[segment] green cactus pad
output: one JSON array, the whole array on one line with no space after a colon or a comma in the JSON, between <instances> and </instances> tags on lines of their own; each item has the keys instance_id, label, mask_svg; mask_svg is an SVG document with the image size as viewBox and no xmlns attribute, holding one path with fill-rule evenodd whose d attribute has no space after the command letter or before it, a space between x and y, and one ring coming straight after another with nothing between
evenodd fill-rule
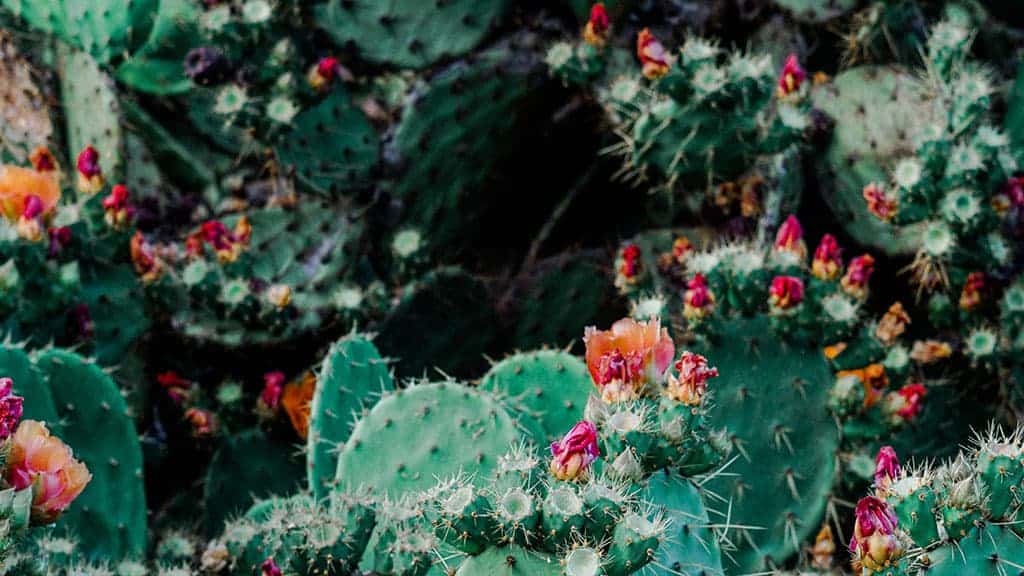
<instances>
[{"instance_id":1,"label":"green cactus pad","mask_svg":"<svg viewBox=\"0 0 1024 576\"><path fill-rule=\"evenodd\" d=\"M664 473L657 473L648 480L641 496L643 500L651 503L671 522L665 544L659 547L649 571L659 576L667 576L677 574L704 574L708 576L724 574L717 537L708 526L710 522L700 490L690 481Z\"/></svg>"},{"instance_id":2,"label":"green cactus pad","mask_svg":"<svg viewBox=\"0 0 1024 576\"><path fill-rule=\"evenodd\" d=\"M120 108L113 83L99 67L94 59L86 53L62 47L59 51L60 74L70 160L72 167L79 152L91 144L100 154L101 166L108 180L121 178L123 135L120 117Z\"/></svg>"},{"instance_id":3,"label":"green cactus pad","mask_svg":"<svg viewBox=\"0 0 1024 576\"><path fill-rule=\"evenodd\" d=\"M510 146L518 141L515 134L523 127L527 99L537 94L529 73L536 67L530 58L517 58L515 52L500 48L490 50L469 61L455 63L431 78L429 84L414 92L396 128L391 146L401 166L393 194L404 203L404 225L430 231L425 238L433 249L466 242L467 228L460 223L472 221L490 197L487 193L487 180L496 177L503 158L514 149Z\"/></svg>"},{"instance_id":4,"label":"green cactus pad","mask_svg":"<svg viewBox=\"0 0 1024 576\"><path fill-rule=\"evenodd\" d=\"M543 428L544 437L532 439L538 445L543 446L562 437L582 417L583 409L593 388L587 366L576 357L564 352L544 350L535 352L513 355L494 365L481 381L480 388L496 395L534 418Z\"/></svg>"},{"instance_id":5,"label":"green cactus pad","mask_svg":"<svg viewBox=\"0 0 1024 576\"><path fill-rule=\"evenodd\" d=\"M189 0L160 0L153 25L144 44L116 69L116 77L131 88L152 94L167 95L184 93L192 88L192 81L184 75L183 61L189 50L199 45L198 24L199 11L197 5Z\"/></svg>"},{"instance_id":6,"label":"green cactus pad","mask_svg":"<svg viewBox=\"0 0 1024 576\"><path fill-rule=\"evenodd\" d=\"M339 456L335 483L340 489L366 487L392 498L433 487L439 478L451 477L461 472L472 474L475 482L481 483L487 480L497 464L497 457L520 437L516 423L500 405L487 395L456 383L444 382L416 386L387 395L357 424Z\"/></svg>"},{"instance_id":7,"label":"green cactus pad","mask_svg":"<svg viewBox=\"0 0 1024 576\"><path fill-rule=\"evenodd\" d=\"M273 495L287 495L295 492L302 484L304 470L296 446L283 441L271 439L262 430L252 429L226 437L211 460L206 474L203 497L203 520L207 534L218 534L223 528L225 520L241 513L250 507L255 500Z\"/></svg>"},{"instance_id":8,"label":"green cactus pad","mask_svg":"<svg viewBox=\"0 0 1024 576\"><path fill-rule=\"evenodd\" d=\"M279 160L286 171L293 171L300 181L317 192L335 194L365 187L370 183L379 158L379 145L377 136L362 111L353 104L343 88L335 88L330 95L317 105L296 116L293 128L281 138L276 148ZM322 154L326 150L330 150L331 154Z\"/></svg>"},{"instance_id":9,"label":"green cactus pad","mask_svg":"<svg viewBox=\"0 0 1024 576\"><path fill-rule=\"evenodd\" d=\"M48 385L43 376L24 350L6 343L0 350L0 377L7 377L12 379L14 383L14 393L27 399L24 409L24 418L42 421L52 425L59 420L56 404Z\"/></svg>"},{"instance_id":10,"label":"green cactus pad","mask_svg":"<svg viewBox=\"0 0 1024 576\"><path fill-rule=\"evenodd\" d=\"M32 27L60 38L70 44L89 53L101 62L106 63L117 59L127 52L131 52L144 41L153 23L153 16L157 11L158 0L134 0L127 2L120 0L93 0L89 2L78 0L55 0L48 2L39 2L32 0L3 0L2 4L16 15L22 18Z\"/></svg>"},{"instance_id":11,"label":"green cactus pad","mask_svg":"<svg viewBox=\"0 0 1024 576\"><path fill-rule=\"evenodd\" d=\"M58 520L58 526L66 526L80 541L80 550L87 556L118 559L143 554L146 543L146 506L142 480L142 455L134 424L121 393L110 377L98 366L74 353L59 349L49 349L40 353L34 361L46 380L59 420L47 423L51 431L71 447L76 457L85 463L94 477L71 508ZM26 407L32 406L36 399L26 396Z\"/></svg>"},{"instance_id":12,"label":"green cactus pad","mask_svg":"<svg viewBox=\"0 0 1024 576\"><path fill-rule=\"evenodd\" d=\"M823 22L831 20L845 14L857 6L857 0L774 0L774 4L791 13L800 20L811 22Z\"/></svg>"},{"instance_id":13,"label":"green cactus pad","mask_svg":"<svg viewBox=\"0 0 1024 576\"><path fill-rule=\"evenodd\" d=\"M818 169L827 185L823 187L823 197L847 232L860 243L886 253L896 255L912 254L920 245L921 226L896 227L879 220L869 212L862 194L864 187L872 182L886 183L898 159L913 153L915 139L921 129L931 123L936 114L923 85L917 78L900 68L864 66L848 70L835 77L832 83L817 87L812 94L815 105L835 120L835 129L832 142L822 157Z\"/></svg>"},{"instance_id":14,"label":"green cactus pad","mask_svg":"<svg viewBox=\"0 0 1024 576\"><path fill-rule=\"evenodd\" d=\"M760 526L765 528L729 536L741 548L734 554L740 573L765 569L768 559L778 564L799 551L803 542L818 528L833 486L840 432L826 405L833 376L820 350L785 344L773 333L767 316L750 320L734 320L726 323L716 344L698 351L720 370L721 375L708 385L713 395L708 420L727 429L732 436L734 462L725 469L730 474L720 475L705 485L708 490L731 499L732 523L743 526ZM756 549L747 542L748 534Z\"/></svg>"},{"instance_id":15,"label":"green cactus pad","mask_svg":"<svg viewBox=\"0 0 1024 576\"><path fill-rule=\"evenodd\" d=\"M472 49L500 22L513 3L509 0L454 0L427 6L416 0L388 0L368 2L329 2L318 11L319 23L338 44L354 43L362 57L368 60L400 67L414 68L428 65L445 58L457 57Z\"/></svg>"},{"instance_id":16,"label":"green cactus pad","mask_svg":"<svg viewBox=\"0 0 1024 576\"><path fill-rule=\"evenodd\" d=\"M466 560L455 574L457 576L562 576L563 572L557 559L547 555L528 550L516 546L488 548L485 552L477 556L473 556Z\"/></svg>"},{"instance_id":17,"label":"green cactus pad","mask_svg":"<svg viewBox=\"0 0 1024 576\"><path fill-rule=\"evenodd\" d=\"M382 394L390 391L394 388L387 361L382 358L374 345L365 337L353 334L337 342L330 350L321 368L312 402L306 454L309 489L317 500L324 498L328 493L338 467L338 449L345 444L357 419Z\"/></svg>"},{"instance_id":18,"label":"green cactus pad","mask_svg":"<svg viewBox=\"0 0 1024 576\"><path fill-rule=\"evenodd\" d=\"M1017 574L1024 563L1024 541L1007 526L989 525L985 527L973 530L969 535L953 545L948 544L927 552L931 565L928 569L919 572L928 576L959 576L965 574L976 576L994 576L1008 574Z\"/></svg>"},{"instance_id":19,"label":"green cactus pad","mask_svg":"<svg viewBox=\"0 0 1024 576\"><path fill-rule=\"evenodd\" d=\"M431 272L405 288L403 297L381 325L375 342L383 354L399 360L396 369L400 377L419 377L435 367L449 374L458 375L478 373L484 364L483 355L497 335L497 318L485 286L464 271L454 268L443 268ZM410 333L430 336L422 338L409 338Z\"/></svg>"}]
</instances>

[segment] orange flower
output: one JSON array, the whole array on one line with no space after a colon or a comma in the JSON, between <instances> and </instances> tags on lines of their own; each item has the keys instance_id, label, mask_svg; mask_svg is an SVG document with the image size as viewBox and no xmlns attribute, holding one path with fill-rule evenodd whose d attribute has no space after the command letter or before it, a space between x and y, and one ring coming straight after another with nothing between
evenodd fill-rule
<instances>
[{"instance_id":1,"label":"orange flower","mask_svg":"<svg viewBox=\"0 0 1024 576\"><path fill-rule=\"evenodd\" d=\"M56 172L41 172L31 169L14 166L0 165L0 210L8 221L15 222L24 215L30 198L35 196L41 203L41 215L47 215L55 208L61 197L61 193Z\"/></svg>"},{"instance_id":2,"label":"orange flower","mask_svg":"<svg viewBox=\"0 0 1024 576\"><path fill-rule=\"evenodd\" d=\"M6 481L19 491L30 487L33 491L32 519L40 523L52 523L81 493L92 478L86 466L74 458L71 449L58 438L50 435L44 423L32 420L26 420L21 422L11 439L10 453L7 465Z\"/></svg>"},{"instance_id":3,"label":"orange flower","mask_svg":"<svg viewBox=\"0 0 1024 576\"><path fill-rule=\"evenodd\" d=\"M823 349L823 353L827 360L832 360L837 357L847 348L847 344L844 342L840 342L835 344L827 346Z\"/></svg>"},{"instance_id":4,"label":"orange flower","mask_svg":"<svg viewBox=\"0 0 1024 576\"><path fill-rule=\"evenodd\" d=\"M889 382L883 365L876 363L859 369L838 371L835 376L838 379L849 376L855 376L861 381L864 388L865 394L864 406L869 408L878 402L881 398L881 391L888 386Z\"/></svg>"},{"instance_id":5,"label":"orange flower","mask_svg":"<svg viewBox=\"0 0 1024 576\"><path fill-rule=\"evenodd\" d=\"M608 403L635 399L640 396L646 384L659 384L674 356L674 345L666 329L660 326L660 320L656 319L645 322L638 322L630 318L624 318L614 323L609 331L600 331L592 326L586 328L584 338L586 349L586 362L595 385L601 390L603 399Z\"/></svg>"},{"instance_id":6,"label":"orange flower","mask_svg":"<svg viewBox=\"0 0 1024 576\"><path fill-rule=\"evenodd\" d=\"M294 381L287 384L281 396L280 402L289 418L296 432L304 441L307 437L310 417L311 403L315 391L316 379L312 372L306 372L299 381Z\"/></svg>"},{"instance_id":7,"label":"orange flower","mask_svg":"<svg viewBox=\"0 0 1024 576\"><path fill-rule=\"evenodd\" d=\"M907 324L911 323L910 317L905 311L901 302L894 302L890 307L877 326L875 331L875 335L877 339L887 346L893 344L898 337L904 333Z\"/></svg>"},{"instance_id":8,"label":"orange flower","mask_svg":"<svg viewBox=\"0 0 1024 576\"><path fill-rule=\"evenodd\" d=\"M642 64L642 73L644 77L653 80L663 77L671 67L673 59L669 53L646 27L638 34L637 45L637 54Z\"/></svg>"}]
</instances>

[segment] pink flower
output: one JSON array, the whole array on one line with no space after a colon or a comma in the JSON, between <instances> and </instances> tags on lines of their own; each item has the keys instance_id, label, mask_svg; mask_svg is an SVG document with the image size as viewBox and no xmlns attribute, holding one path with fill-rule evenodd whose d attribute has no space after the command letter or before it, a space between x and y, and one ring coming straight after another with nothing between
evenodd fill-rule
<instances>
[{"instance_id":1,"label":"pink flower","mask_svg":"<svg viewBox=\"0 0 1024 576\"><path fill-rule=\"evenodd\" d=\"M51 436L44 423L32 420L25 420L20 423L12 438L9 458L7 464L6 480L17 490L33 489L32 519L40 523L52 523L82 492L92 477L85 465L74 459L71 449L58 438Z\"/></svg>"},{"instance_id":2,"label":"pink flower","mask_svg":"<svg viewBox=\"0 0 1024 576\"><path fill-rule=\"evenodd\" d=\"M814 257L812 263L812 274L817 278L824 280L833 280L840 274L842 267L842 250L834 236L830 234L824 234L814 253Z\"/></svg>"},{"instance_id":3,"label":"pink flower","mask_svg":"<svg viewBox=\"0 0 1024 576\"><path fill-rule=\"evenodd\" d=\"M634 399L640 396L646 384L659 384L674 357L674 345L666 329L660 326L660 320L655 319L644 322L638 322L630 318L624 318L614 323L609 331L600 331L593 327L585 329L586 362L594 383L601 390L603 398L607 403Z\"/></svg>"},{"instance_id":4,"label":"pink flower","mask_svg":"<svg viewBox=\"0 0 1024 576\"><path fill-rule=\"evenodd\" d=\"M341 69L341 65L337 57L331 56L327 56L320 59L312 68L307 76L310 86L316 90L322 90L328 87L338 76Z\"/></svg>"},{"instance_id":5,"label":"pink flower","mask_svg":"<svg viewBox=\"0 0 1024 576\"><path fill-rule=\"evenodd\" d=\"M220 220L213 220L205 222L201 225L197 235L189 238L191 244L187 250L191 253L201 250L201 241L209 244L214 250L220 262L224 263L236 261L249 242L251 235L251 228L247 218L243 216L236 224L233 230L229 230Z\"/></svg>"},{"instance_id":6,"label":"pink flower","mask_svg":"<svg viewBox=\"0 0 1024 576\"><path fill-rule=\"evenodd\" d=\"M896 425L915 419L922 411L924 398L927 394L927 390L922 383L911 383L894 392L890 392L886 397L885 410Z\"/></svg>"},{"instance_id":7,"label":"pink flower","mask_svg":"<svg viewBox=\"0 0 1024 576\"><path fill-rule=\"evenodd\" d=\"M260 395L260 402L270 410L275 411L279 404L286 380L284 373L279 371L275 371L264 374L264 387Z\"/></svg>"},{"instance_id":8,"label":"pink flower","mask_svg":"<svg viewBox=\"0 0 1024 576\"><path fill-rule=\"evenodd\" d=\"M583 34L584 41L593 46L600 48L606 45L608 37L610 26L609 18L604 5L601 1L594 4L591 8L589 19L584 29Z\"/></svg>"},{"instance_id":9,"label":"pink flower","mask_svg":"<svg viewBox=\"0 0 1024 576\"><path fill-rule=\"evenodd\" d=\"M127 225L134 213L134 209L129 203L129 192L127 187L121 183L113 187L109 195L103 199L102 204L105 214L105 220L109 226L115 229L122 229Z\"/></svg>"},{"instance_id":10,"label":"pink flower","mask_svg":"<svg viewBox=\"0 0 1024 576\"><path fill-rule=\"evenodd\" d=\"M846 273L841 280L841 286L846 293L859 299L863 299L867 297L867 293L868 283L873 272L874 258L869 254L865 254L854 258L850 261Z\"/></svg>"},{"instance_id":11,"label":"pink flower","mask_svg":"<svg viewBox=\"0 0 1024 576\"><path fill-rule=\"evenodd\" d=\"M696 273L692 279L687 283L687 289L684 294L684 307L683 314L686 319L692 321L700 320L711 314L714 310L715 300L714 294L710 291L705 277L701 273Z\"/></svg>"},{"instance_id":12,"label":"pink flower","mask_svg":"<svg viewBox=\"0 0 1024 576\"><path fill-rule=\"evenodd\" d=\"M781 99L799 91L802 84L807 76L806 72L800 65L796 54L790 54L785 61L784 67L778 81L778 94Z\"/></svg>"},{"instance_id":13,"label":"pink flower","mask_svg":"<svg viewBox=\"0 0 1024 576\"><path fill-rule=\"evenodd\" d=\"M0 379L0 442L6 440L14 431L23 413L23 398L18 396L13 395L13 379L5 377Z\"/></svg>"},{"instance_id":14,"label":"pink flower","mask_svg":"<svg viewBox=\"0 0 1024 576\"><path fill-rule=\"evenodd\" d=\"M260 566L261 572L261 576L282 576L282 570L278 566L272 557L268 557Z\"/></svg>"},{"instance_id":15,"label":"pink flower","mask_svg":"<svg viewBox=\"0 0 1024 576\"><path fill-rule=\"evenodd\" d=\"M802 261L806 256L807 250L803 238L803 232L802 227L797 219L794 215L789 215L778 231L774 245L774 249L779 252L788 252L794 254Z\"/></svg>"},{"instance_id":16,"label":"pink flower","mask_svg":"<svg viewBox=\"0 0 1024 576\"><path fill-rule=\"evenodd\" d=\"M636 244L629 244L622 249L620 257L621 261L619 268L619 273L627 279L634 279L641 272L641 250Z\"/></svg>"},{"instance_id":17,"label":"pink flower","mask_svg":"<svg viewBox=\"0 0 1024 576\"><path fill-rule=\"evenodd\" d=\"M862 565L872 571L883 570L902 555L903 548L897 533L897 518L884 501L874 496L867 496L858 501L855 512L856 519L853 538L850 543L850 548Z\"/></svg>"},{"instance_id":18,"label":"pink flower","mask_svg":"<svg viewBox=\"0 0 1024 576\"><path fill-rule=\"evenodd\" d=\"M668 377L667 395L675 400L691 406L700 405L707 389L707 380L719 376L719 370L709 366L705 357L685 350L674 366L679 374L678 378L670 373Z\"/></svg>"},{"instance_id":19,"label":"pink flower","mask_svg":"<svg viewBox=\"0 0 1024 576\"><path fill-rule=\"evenodd\" d=\"M80 192L91 194L97 192L102 189L105 183L100 162L100 154L90 145L83 149L78 155L76 164L78 175L78 188Z\"/></svg>"},{"instance_id":20,"label":"pink flower","mask_svg":"<svg viewBox=\"0 0 1024 576\"><path fill-rule=\"evenodd\" d=\"M577 423L560 441L552 443L550 447L552 458L550 465L550 470L553 475L560 480L573 480L586 476L589 467L600 455L597 440L597 432L595 426L590 422L585 420Z\"/></svg>"},{"instance_id":21,"label":"pink flower","mask_svg":"<svg viewBox=\"0 0 1024 576\"><path fill-rule=\"evenodd\" d=\"M888 196L881 184L873 182L865 187L862 192L863 197L867 203L868 211L877 218L884 222L890 222L896 214L898 208L898 204L896 200Z\"/></svg>"},{"instance_id":22,"label":"pink flower","mask_svg":"<svg viewBox=\"0 0 1024 576\"><path fill-rule=\"evenodd\" d=\"M646 27L638 34L637 45L637 54L642 64L642 74L649 79L658 79L667 74L672 64L672 58L662 45Z\"/></svg>"},{"instance_id":23,"label":"pink flower","mask_svg":"<svg viewBox=\"0 0 1024 576\"><path fill-rule=\"evenodd\" d=\"M776 276L772 281L770 288L769 302L773 309L780 310L788 310L797 306L802 302L804 295L804 286L802 280L796 277L790 276Z\"/></svg>"},{"instance_id":24,"label":"pink flower","mask_svg":"<svg viewBox=\"0 0 1024 576\"><path fill-rule=\"evenodd\" d=\"M898 458L894 449L890 446L882 446L879 451L876 458L876 467L874 475L874 481L876 489L881 490L885 490L898 478L900 470L900 466Z\"/></svg>"}]
</instances>

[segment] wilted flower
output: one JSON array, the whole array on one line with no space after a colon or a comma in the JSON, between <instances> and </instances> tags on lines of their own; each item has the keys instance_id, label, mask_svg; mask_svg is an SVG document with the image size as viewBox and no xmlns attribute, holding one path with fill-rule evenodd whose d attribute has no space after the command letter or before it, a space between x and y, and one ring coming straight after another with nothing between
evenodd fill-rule
<instances>
[{"instance_id":1,"label":"wilted flower","mask_svg":"<svg viewBox=\"0 0 1024 576\"><path fill-rule=\"evenodd\" d=\"M595 427L591 422L584 420L577 423L560 441L552 443L550 447L552 458L550 465L550 473L560 480L573 480L586 477L589 467L600 455L597 440L597 432Z\"/></svg>"},{"instance_id":2,"label":"wilted flower","mask_svg":"<svg viewBox=\"0 0 1024 576\"><path fill-rule=\"evenodd\" d=\"M836 547L831 528L827 523L824 523L816 536L815 543L811 550L812 562L812 567L819 570L831 570Z\"/></svg>"},{"instance_id":3,"label":"wilted flower","mask_svg":"<svg viewBox=\"0 0 1024 576\"><path fill-rule=\"evenodd\" d=\"M247 218L243 216L238 221L233 230L229 231L225 225L219 220L211 220L202 224L198 233L191 235L186 242L186 251L191 255L199 255L204 242L213 248L220 262L225 263L235 262L248 245L251 235L251 227Z\"/></svg>"},{"instance_id":4,"label":"wilted flower","mask_svg":"<svg viewBox=\"0 0 1024 576\"><path fill-rule=\"evenodd\" d=\"M796 54L789 54L786 60L782 71L779 77L777 91L780 98L785 98L799 91L803 82L806 78L806 71L801 67Z\"/></svg>"},{"instance_id":5,"label":"wilted flower","mask_svg":"<svg viewBox=\"0 0 1024 576\"><path fill-rule=\"evenodd\" d=\"M881 184L873 182L864 187L862 193L863 197L867 203L867 207L869 212L881 221L886 222L891 221L896 214L898 206L897 201L887 195Z\"/></svg>"},{"instance_id":6,"label":"wilted flower","mask_svg":"<svg viewBox=\"0 0 1024 576\"><path fill-rule=\"evenodd\" d=\"M853 376L859 379L863 386L865 394L864 403L865 407L870 407L876 404L881 398L881 391L889 386L889 381L883 365L878 363L874 363L863 368L850 370L843 370L836 373L837 379L849 376Z\"/></svg>"},{"instance_id":7,"label":"wilted flower","mask_svg":"<svg viewBox=\"0 0 1024 576\"><path fill-rule=\"evenodd\" d=\"M719 369L709 366L705 357L685 350L675 364L675 368L678 373L678 378L670 372L667 377L667 384L666 395L671 398L684 404L692 406L700 405L706 393L708 379L719 376Z\"/></svg>"},{"instance_id":8,"label":"wilted flower","mask_svg":"<svg viewBox=\"0 0 1024 576\"><path fill-rule=\"evenodd\" d=\"M181 404L191 399L192 382L182 377L176 371L167 371L157 375L157 382L165 391L170 399L177 404Z\"/></svg>"},{"instance_id":9,"label":"wilted flower","mask_svg":"<svg viewBox=\"0 0 1024 576\"><path fill-rule=\"evenodd\" d=\"M594 4L591 8L589 19L583 30L583 38L585 42L598 48L603 48L607 41L609 35L610 23L604 4L599 2Z\"/></svg>"},{"instance_id":10,"label":"wilted flower","mask_svg":"<svg viewBox=\"0 0 1024 576\"><path fill-rule=\"evenodd\" d=\"M216 416L211 412L204 409L194 407L189 409L185 412L184 416L191 426L193 436L200 438L204 438L212 436L215 432L217 427Z\"/></svg>"},{"instance_id":11,"label":"wilted flower","mask_svg":"<svg viewBox=\"0 0 1024 576\"><path fill-rule=\"evenodd\" d=\"M39 146L31 152L29 159L34 169L38 172L53 172L57 170L57 162L51 151L46 146Z\"/></svg>"},{"instance_id":12,"label":"wilted flower","mask_svg":"<svg viewBox=\"0 0 1024 576\"><path fill-rule=\"evenodd\" d=\"M799 260L803 261L806 257L807 252L806 245L803 239L803 230L798 220L794 215L790 215L784 222L777 233L774 245L775 251L794 254Z\"/></svg>"},{"instance_id":13,"label":"wilted flower","mask_svg":"<svg viewBox=\"0 0 1024 576\"><path fill-rule=\"evenodd\" d=\"M638 35L637 44L637 54L642 64L642 74L650 80L658 79L668 73L674 59L648 29L644 28Z\"/></svg>"},{"instance_id":14,"label":"wilted flower","mask_svg":"<svg viewBox=\"0 0 1024 576\"><path fill-rule=\"evenodd\" d=\"M911 349L910 356L911 359L921 364L928 364L951 357L952 351L952 347L947 343L935 340L928 340L924 341L915 341Z\"/></svg>"},{"instance_id":15,"label":"wilted flower","mask_svg":"<svg viewBox=\"0 0 1024 576\"><path fill-rule=\"evenodd\" d=\"M6 440L14 431L23 413L23 398L13 394L13 379L5 377L0 379L0 442Z\"/></svg>"},{"instance_id":16,"label":"wilted flower","mask_svg":"<svg viewBox=\"0 0 1024 576\"><path fill-rule=\"evenodd\" d=\"M279 308L285 308L291 303L292 290L287 284L274 284L267 289L266 296L267 300L273 305Z\"/></svg>"},{"instance_id":17,"label":"wilted flower","mask_svg":"<svg viewBox=\"0 0 1024 576\"><path fill-rule=\"evenodd\" d=\"M873 272L874 258L869 254L866 254L853 258L848 265L846 273L841 280L841 285L844 291L849 295L862 300L867 297L868 283Z\"/></svg>"},{"instance_id":18,"label":"wilted flower","mask_svg":"<svg viewBox=\"0 0 1024 576\"><path fill-rule=\"evenodd\" d=\"M105 220L108 225L115 229L122 229L127 226L134 213L134 209L129 203L129 192L127 187L121 183L113 187L109 195L103 199L102 204L105 214Z\"/></svg>"},{"instance_id":19,"label":"wilted flower","mask_svg":"<svg viewBox=\"0 0 1024 576\"><path fill-rule=\"evenodd\" d=\"M878 324L875 331L876 338L886 346L892 345L900 335L904 333L907 324L911 323L910 318L899 301L891 305Z\"/></svg>"},{"instance_id":20,"label":"wilted flower","mask_svg":"<svg viewBox=\"0 0 1024 576\"><path fill-rule=\"evenodd\" d=\"M813 275L817 278L824 280L832 280L838 277L842 268L842 264L841 249L835 237L830 234L824 234L814 253L811 269Z\"/></svg>"},{"instance_id":21,"label":"wilted flower","mask_svg":"<svg viewBox=\"0 0 1024 576\"><path fill-rule=\"evenodd\" d=\"M136 231L130 241L130 254L136 273L139 274L144 283L149 283L159 278L163 271L163 263L154 253L152 247L145 238L141 231Z\"/></svg>"},{"instance_id":22,"label":"wilted flower","mask_svg":"<svg viewBox=\"0 0 1024 576\"><path fill-rule=\"evenodd\" d=\"M976 271L969 274L959 297L959 305L962 310L971 311L977 308L982 302L982 298L986 283L985 273Z\"/></svg>"},{"instance_id":23,"label":"wilted flower","mask_svg":"<svg viewBox=\"0 0 1024 576\"><path fill-rule=\"evenodd\" d=\"M710 290L704 276L697 272L692 279L687 283L687 289L684 294L684 307L683 314L686 319L692 321L700 320L708 316L713 312L715 304L715 299L714 295Z\"/></svg>"},{"instance_id":24,"label":"wilted flower","mask_svg":"<svg viewBox=\"0 0 1024 576\"><path fill-rule=\"evenodd\" d=\"M211 542L201 555L200 564L200 568L207 572L219 572L226 568L231 558L230 553L225 544L218 542Z\"/></svg>"},{"instance_id":25,"label":"wilted flower","mask_svg":"<svg viewBox=\"0 0 1024 576\"><path fill-rule=\"evenodd\" d=\"M11 438L10 452L7 463L6 480L16 490L23 490L31 487L33 491L32 520L41 523L52 523L76 499L92 478L86 466L74 458L71 449L58 438L50 435L45 423L32 420L26 420L21 422Z\"/></svg>"},{"instance_id":26,"label":"wilted flower","mask_svg":"<svg viewBox=\"0 0 1024 576\"><path fill-rule=\"evenodd\" d=\"M791 309L801 304L804 296L804 286L801 279L793 276L776 276L771 283L769 291L769 303L773 310L778 311L783 311Z\"/></svg>"},{"instance_id":27,"label":"wilted flower","mask_svg":"<svg viewBox=\"0 0 1024 576\"><path fill-rule=\"evenodd\" d=\"M927 393L925 386L919 383L912 383L904 386L900 389L887 395L884 407L886 413L894 424L901 424L914 419L923 410L923 400Z\"/></svg>"},{"instance_id":28,"label":"wilted flower","mask_svg":"<svg viewBox=\"0 0 1024 576\"><path fill-rule=\"evenodd\" d=\"M607 403L635 399L641 395L646 385L660 383L674 356L674 345L666 329L662 328L658 319L638 322L630 318L624 318L614 323L609 331L600 331L593 327L585 329L586 362L593 380Z\"/></svg>"},{"instance_id":29,"label":"wilted flower","mask_svg":"<svg viewBox=\"0 0 1024 576\"><path fill-rule=\"evenodd\" d=\"M897 532L897 518L884 501L874 496L867 496L858 501L855 512L856 520L853 537L850 544L850 549L865 568L875 571L883 570L902 555L903 547Z\"/></svg>"},{"instance_id":30,"label":"wilted flower","mask_svg":"<svg viewBox=\"0 0 1024 576\"><path fill-rule=\"evenodd\" d=\"M78 155L76 164L78 175L78 190L85 194L92 194L97 192L104 187L105 182L100 164L100 154L90 145L83 149Z\"/></svg>"},{"instance_id":31,"label":"wilted flower","mask_svg":"<svg viewBox=\"0 0 1024 576\"><path fill-rule=\"evenodd\" d=\"M876 457L876 466L874 474L874 485L876 490L885 491L899 477L900 467L899 460L894 449L890 446L884 446L880 448Z\"/></svg>"}]
</instances>

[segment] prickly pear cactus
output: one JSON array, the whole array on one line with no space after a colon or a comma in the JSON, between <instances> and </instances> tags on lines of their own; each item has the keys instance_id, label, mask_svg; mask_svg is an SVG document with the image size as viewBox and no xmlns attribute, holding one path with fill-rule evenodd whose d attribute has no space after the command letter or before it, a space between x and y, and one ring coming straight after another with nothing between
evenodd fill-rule
<instances>
[{"instance_id":1,"label":"prickly pear cactus","mask_svg":"<svg viewBox=\"0 0 1024 576\"><path fill-rule=\"evenodd\" d=\"M15 391L26 399L25 417L42 421L72 447L76 456L88 466L93 478L74 506L59 520L58 527L66 529L80 541L80 549L86 557L116 559L143 555L146 543L146 508L142 480L142 456L133 421L120 390L98 365L74 353L59 349L41 350L32 354L8 345L2 349L3 371L16 379Z\"/></svg>"}]
</instances>

